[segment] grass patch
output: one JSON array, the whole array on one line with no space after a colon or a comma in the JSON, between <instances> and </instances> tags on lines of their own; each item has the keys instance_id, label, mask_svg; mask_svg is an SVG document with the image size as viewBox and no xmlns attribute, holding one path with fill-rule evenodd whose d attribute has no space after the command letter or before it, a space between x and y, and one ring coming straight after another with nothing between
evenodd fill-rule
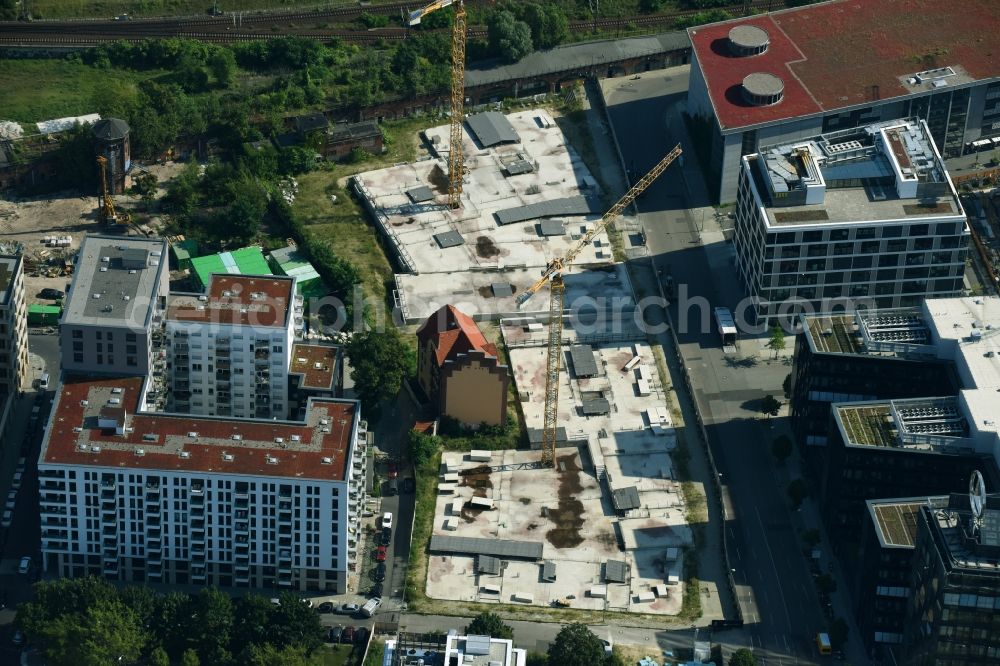
<instances>
[{"instance_id":1,"label":"grass patch","mask_svg":"<svg viewBox=\"0 0 1000 666\"><path fill-rule=\"evenodd\" d=\"M426 606L429 599L425 593L425 588L428 566L427 551L432 530L437 496L438 477L441 461L441 454L439 450L427 463L416 470L415 514L411 541L410 556L405 585L405 598L410 610L419 611Z\"/></svg>"},{"instance_id":2,"label":"grass patch","mask_svg":"<svg viewBox=\"0 0 1000 666\"><path fill-rule=\"evenodd\" d=\"M319 658L315 662L324 666L351 666L352 662L353 648L349 645L324 645L317 653Z\"/></svg>"},{"instance_id":3,"label":"grass patch","mask_svg":"<svg viewBox=\"0 0 1000 666\"><path fill-rule=\"evenodd\" d=\"M364 662L364 666L382 666L385 649L385 642L380 640L372 640L369 649L368 654Z\"/></svg>"},{"instance_id":4,"label":"grass patch","mask_svg":"<svg viewBox=\"0 0 1000 666\"><path fill-rule=\"evenodd\" d=\"M701 617L702 613L700 593L699 568L697 546L693 548L687 548L685 552L683 568L684 584L681 610L677 619L688 621L693 621Z\"/></svg>"},{"instance_id":5,"label":"grass patch","mask_svg":"<svg viewBox=\"0 0 1000 666\"><path fill-rule=\"evenodd\" d=\"M389 305L388 296L393 284L393 270L377 232L367 219L359 204L346 190L346 179L353 174L384 168L396 163L413 161L416 157L419 140L418 131L437 123L432 119L425 117L386 122L381 125L387 151L380 155L369 155L359 162L331 165L327 168L297 177L299 188L293 208L310 233L328 242L337 255L351 262L360 272L365 296L372 301ZM336 196L336 203L332 202L331 196Z\"/></svg>"},{"instance_id":6,"label":"grass patch","mask_svg":"<svg viewBox=\"0 0 1000 666\"><path fill-rule=\"evenodd\" d=\"M30 123L53 118L81 115L96 112L100 95L124 90L131 91L139 81L158 77L165 73L157 71L136 71L112 69L97 69L81 63L54 59L0 60L0 79L4 82L2 99L0 99L0 119ZM38 131L34 128L25 127L27 135Z\"/></svg>"},{"instance_id":7,"label":"grass patch","mask_svg":"<svg viewBox=\"0 0 1000 666\"><path fill-rule=\"evenodd\" d=\"M212 0L141 0L125 3L119 1L99 0L30 0L30 7L33 17L37 19L80 18L97 18L108 19L125 12L134 17L206 15L206 11L213 5ZM319 4L314 0L240 0L237 8L242 11L281 10L299 7L315 7ZM233 3L219 2L220 9L228 10L233 8ZM377 0L371 4L379 4Z\"/></svg>"}]
</instances>

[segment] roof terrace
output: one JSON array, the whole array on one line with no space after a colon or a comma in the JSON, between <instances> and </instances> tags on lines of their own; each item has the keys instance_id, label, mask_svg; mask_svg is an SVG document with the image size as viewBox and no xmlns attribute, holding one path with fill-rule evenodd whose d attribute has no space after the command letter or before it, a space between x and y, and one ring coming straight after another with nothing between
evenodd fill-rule
<instances>
[{"instance_id":1,"label":"roof terrace","mask_svg":"<svg viewBox=\"0 0 1000 666\"><path fill-rule=\"evenodd\" d=\"M835 406L835 417L847 444L855 446L865 446L939 452L969 452L974 448L969 439L970 427L956 397L924 398L853 403L843 403Z\"/></svg>"},{"instance_id":2,"label":"roof terrace","mask_svg":"<svg viewBox=\"0 0 1000 666\"><path fill-rule=\"evenodd\" d=\"M921 506L927 505L929 498L922 498L912 501L902 501L898 499L886 500L868 500L868 507L881 540L884 545L906 548L913 548L916 542L917 526L917 518Z\"/></svg>"}]
</instances>

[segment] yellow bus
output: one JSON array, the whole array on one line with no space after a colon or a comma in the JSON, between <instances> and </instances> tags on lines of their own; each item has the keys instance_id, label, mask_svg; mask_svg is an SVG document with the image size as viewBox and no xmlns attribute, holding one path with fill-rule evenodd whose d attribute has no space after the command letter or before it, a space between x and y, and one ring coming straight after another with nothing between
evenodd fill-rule
<instances>
[{"instance_id":1,"label":"yellow bus","mask_svg":"<svg viewBox=\"0 0 1000 666\"><path fill-rule=\"evenodd\" d=\"M832 647L828 633L818 633L816 636L816 642L820 654L824 655L828 655L832 654Z\"/></svg>"}]
</instances>

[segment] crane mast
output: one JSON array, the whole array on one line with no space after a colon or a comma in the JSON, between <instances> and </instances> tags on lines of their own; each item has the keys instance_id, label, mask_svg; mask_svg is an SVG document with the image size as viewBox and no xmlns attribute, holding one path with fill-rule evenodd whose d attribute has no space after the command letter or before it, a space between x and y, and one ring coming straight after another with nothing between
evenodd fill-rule
<instances>
[{"instance_id":1,"label":"crane mast","mask_svg":"<svg viewBox=\"0 0 1000 666\"><path fill-rule=\"evenodd\" d=\"M467 19L463 1L445 0L437 0L422 8L410 13L408 20L408 26L418 25L423 17L435 11L456 4L455 9L451 48L452 54L450 104L450 137L448 162L449 194L448 203L450 208L455 209L461 207L461 198L465 170L462 137L462 126L464 118L464 72L467 31Z\"/></svg>"},{"instance_id":2,"label":"crane mast","mask_svg":"<svg viewBox=\"0 0 1000 666\"><path fill-rule=\"evenodd\" d=\"M516 300L519 308L546 284L550 284L550 294L543 420L542 445L542 464L555 466L555 452L557 443L559 378L561 367L561 356L565 287L562 270L636 199L682 152L679 144L623 195L624 196L606 212L600 221L562 256L551 261L540 279L520 295Z\"/></svg>"}]
</instances>

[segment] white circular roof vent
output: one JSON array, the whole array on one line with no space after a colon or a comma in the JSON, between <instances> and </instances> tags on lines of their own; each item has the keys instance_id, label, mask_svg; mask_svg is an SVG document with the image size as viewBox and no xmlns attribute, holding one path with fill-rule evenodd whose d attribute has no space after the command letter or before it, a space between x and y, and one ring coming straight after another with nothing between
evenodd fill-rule
<instances>
[{"instance_id":1,"label":"white circular roof vent","mask_svg":"<svg viewBox=\"0 0 1000 666\"><path fill-rule=\"evenodd\" d=\"M733 54L740 57L757 55L766 51L769 45L769 34L762 28L752 25L740 25L731 29L729 33L729 47Z\"/></svg>"},{"instance_id":2,"label":"white circular roof vent","mask_svg":"<svg viewBox=\"0 0 1000 666\"><path fill-rule=\"evenodd\" d=\"M757 72L748 75L743 79L742 90L745 101L754 106L761 106L772 105L780 102L783 96L784 86L782 79L773 74L764 72Z\"/></svg>"}]
</instances>

